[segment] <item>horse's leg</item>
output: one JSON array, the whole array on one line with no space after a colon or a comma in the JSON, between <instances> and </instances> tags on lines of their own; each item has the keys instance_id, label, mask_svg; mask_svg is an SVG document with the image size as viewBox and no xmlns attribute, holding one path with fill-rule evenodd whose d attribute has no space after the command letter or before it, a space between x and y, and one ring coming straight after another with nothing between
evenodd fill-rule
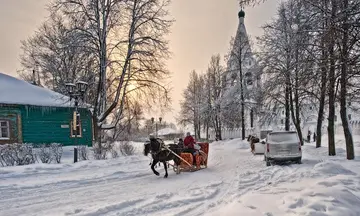
<instances>
[{"instance_id":1,"label":"horse's leg","mask_svg":"<svg viewBox=\"0 0 360 216\"><path fill-rule=\"evenodd\" d=\"M178 158L174 158L174 165L176 165L176 174L180 174L180 166L181 160Z\"/></svg>"},{"instance_id":2,"label":"horse's leg","mask_svg":"<svg viewBox=\"0 0 360 216\"><path fill-rule=\"evenodd\" d=\"M163 161L164 168L165 170L165 174L164 178L167 178L168 176L167 168L166 163L166 161Z\"/></svg>"},{"instance_id":3,"label":"horse's leg","mask_svg":"<svg viewBox=\"0 0 360 216\"><path fill-rule=\"evenodd\" d=\"M159 160L154 159L153 164L152 162L151 168L154 174L158 176L161 175L154 169L156 168L154 168L158 161Z\"/></svg>"}]
</instances>

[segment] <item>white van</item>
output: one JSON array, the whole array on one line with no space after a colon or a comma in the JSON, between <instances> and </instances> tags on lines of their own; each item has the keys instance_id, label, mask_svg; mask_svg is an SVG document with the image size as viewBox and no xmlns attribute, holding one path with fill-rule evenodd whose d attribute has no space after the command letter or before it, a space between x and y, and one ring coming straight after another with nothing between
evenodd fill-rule
<instances>
[{"instance_id":1,"label":"white van","mask_svg":"<svg viewBox=\"0 0 360 216\"><path fill-rule=\"evenodd\" d=\"M264 156L267 166L270 166L272 161L273 162L288 161L292 161L296 162L300 164L301 163L302 155L301 144L297 132L293 131L284 131L280 132L271 132L267 135L266 142L266 147L265 145L266 150Z\"/></svg>"}]
</instances>

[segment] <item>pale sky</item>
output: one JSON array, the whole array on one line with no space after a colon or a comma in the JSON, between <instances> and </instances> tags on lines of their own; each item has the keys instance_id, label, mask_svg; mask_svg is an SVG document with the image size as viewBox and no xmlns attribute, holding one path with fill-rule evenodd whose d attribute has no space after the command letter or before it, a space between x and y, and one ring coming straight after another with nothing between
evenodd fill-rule
<instances>
[{"instance_id":1,"label":"pale sky","mask_svg":"<svg viewBox=\"0 0 360 216\"><path fill-rule=\"evenodd\" d=\"M231 37L235 35L238 24L238 19L237 14L239 10L238 0L173 0L171 8L171 14L176 21L173 26L171 35L169 37L171 50L173 55L167 66L172 73L173 93L172 91L173 107L174 111L163 116L165 121L170 121L174 122L174 118L178 113L180 109L179 102L182 98L182 93L188 82L189 75L192 70L200 72L205 72L211 56L218 53L223 57L229 48L229 44ZM45 20L48 15L45 8L49 0L0 0L0 27L1 31L0 42L0 71L13 76L17 76L16 70L20 68L19 60L20 48L20 41L25 39L36 31L37 27ZM270 0L253 8L245 8L246 15L245 22L248 34L253 37L262 35L261 25L268 21L275 15L277 0Z\"/></svg>"}]
</instances>

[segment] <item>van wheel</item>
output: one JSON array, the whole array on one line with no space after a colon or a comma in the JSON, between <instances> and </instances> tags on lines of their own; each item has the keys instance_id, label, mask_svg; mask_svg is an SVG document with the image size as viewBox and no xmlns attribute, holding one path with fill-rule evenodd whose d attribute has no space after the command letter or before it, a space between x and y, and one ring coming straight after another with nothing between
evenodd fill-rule
<instances>
[{"instance_id":1,"label":"van wheel","mask_svg":"<svg viewBox=\"0 0 360 216\"><path fill-rule=\"evenodd\" d=\"M301 159L299 159L295 162L298 164L302 164L302 163Z\"/></svg>"}]
</instances>

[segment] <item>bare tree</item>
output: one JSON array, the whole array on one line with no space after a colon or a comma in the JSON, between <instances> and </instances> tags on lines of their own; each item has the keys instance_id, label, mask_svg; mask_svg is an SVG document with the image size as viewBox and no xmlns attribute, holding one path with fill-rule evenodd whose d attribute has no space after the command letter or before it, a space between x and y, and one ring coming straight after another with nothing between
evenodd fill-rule
<instances>
[{"instance_id":1,"label":"bare tree","mask_svg":"<svg viewBox=\"0 0 360 216\"><path fill-rule=\"evenodd\" d=\"M201 91L202 86L200 84L200 80L199 76L196 71L192 71L190 75L190 80L186 89L184 90L183 95L183 101L180 102L181 108L180 115L178 119L179 123L184 126L189 125L193 125L196 140L200 138L201 123L200 119L201 119L200 107L201 103L200 100L202 100L200 93Z\"/></svg>"},{"instance_id":2,"label":"bare tree","mask_svg":"<svg viewBox=\"0 0 360 216\"><path fill-rule=\"evenodd\" d=\"M65 93L64 83L85 78L91 85L90 89L92 97L89 102L93 107L93 118L96 140L100 137L100 130L114 128L123 119L126 101L139 101L140 105L150 107L154 104L167 109L170 102L168 80L170 74L166 67L165 62L170 56L168 42L165 38L173 22L169 17L168 10L170 0L57 0L49 7L52 14L52 20L44 25L37 35L25 42L23 47L24 53L22 57L24 69L37 68L40 73L40 77L44 85L60 92ZM24 77L31 77L24 73Z\"/></svg>"},{"instance_id":3,"label":"bare tree","mask_svg":"<svg viewBox=\"0 0 360 216\"><path fill-rule=\"evenodd\" d=\"M44 86L63 94L67 93L65 84L80 79L88 82L90 91L86 100L91 103L94 93L93 89L95 86L95 74L94 70L96 66L95 61L95 55L86 47L90 44L74 32L69 31L74 28L73 23L65 21L63 17L59 14L54 13L50 16L49 20L45 22L33 36L22 42L21 48L23 52L20 57L22 68L19 72L22 78L30 82L34 82L38 85Z\"/></svg>"}]
</instances>

